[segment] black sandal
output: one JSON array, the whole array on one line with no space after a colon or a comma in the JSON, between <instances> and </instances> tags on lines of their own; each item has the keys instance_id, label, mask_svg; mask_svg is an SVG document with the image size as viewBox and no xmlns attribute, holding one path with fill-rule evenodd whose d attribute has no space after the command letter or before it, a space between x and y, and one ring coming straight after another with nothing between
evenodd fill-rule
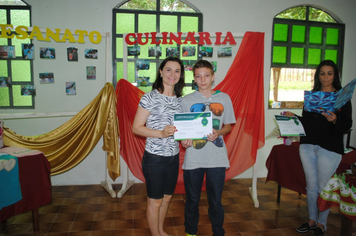
<instances>
[{"instance_id":1,"label":"black sandal","mask_svg":"<svg viewBox=\"0 0 356 236\"><path fill-rule=\"evenodd\" d=\"M315 236L323 236L324 234L324 232L322 228L318 227L316 227L313 232L312 235Z\"/></svg>"},{"instance_id":2,"label":"black sandal","mask_svg":"<svg viewBox=\"0 0 356 236\"><path fill-rule=\"evenodd\" d=\"M312 230L315 230L316 226L317 225L311 226L310 226L308 222L306 222L304 223L297 228L296 229L297 232L303 234L307 233Z\"/></svg>"}]
</instances>

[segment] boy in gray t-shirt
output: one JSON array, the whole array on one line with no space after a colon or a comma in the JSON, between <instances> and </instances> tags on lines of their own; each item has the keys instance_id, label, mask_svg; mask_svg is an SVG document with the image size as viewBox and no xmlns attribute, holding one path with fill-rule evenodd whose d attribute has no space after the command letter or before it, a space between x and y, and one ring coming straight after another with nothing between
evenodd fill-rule
<instances>
[{"instance_id":1,"label":"boy in gray t-shirt","mask_svg":"<svg viewBox=\"0 0 356 236\"><path fill-rule=\"evenodd\" d=\"M226 168L229 168L229 162L223 136L231 131L231 124L235 123L236 121L232 104L230 97L226 94L222 92L213 90L211 86L215 78L212 65L207 60L200 60L193 66L194 79L198 86L198 90L182 98L182 107L184 112L196 112L211 111L213 115L213 133L208 135L208 139L196 140L185 140L181 142L186 151L183 165L184 173L184 183L187 197L185 208L185 231L187 236L196 234L198 230L199 214L199 203L204 176L206 173L206 187L209 206L209 217L212 224L213 235L225 235L223 227L224 217L224 211L221 203L221 199L225 177Z\"/></svg>"}]
</instances>

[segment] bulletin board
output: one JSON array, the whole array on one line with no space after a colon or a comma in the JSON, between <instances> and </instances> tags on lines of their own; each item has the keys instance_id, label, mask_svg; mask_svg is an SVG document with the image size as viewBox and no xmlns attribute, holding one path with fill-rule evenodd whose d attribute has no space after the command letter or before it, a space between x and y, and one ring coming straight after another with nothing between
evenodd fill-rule
<instances>
[{"instance_id":1,"label":"bulletin board","mask_svg":"<svg viewBox=\"0 0 356 236\"><path fill-rule=\"evenodd\" d=\"M216 34L209 32L212 44L208 45L188 44L175 45L165 44L157 45L148 43L145 45L127 45L126 41L123 39L123 77L145 92L149 91L155 79L156 73L161 61L163 61L168 55L168 47L173 49L178 48L178 52L173 56L177 56L182 60L185 67L185 81L188 88L184 90L185 94L190 93L193 79L193 73L191 70L192 65L198 60L203 59L211 62L216 70L215 71L215 80L213 87L215 86L223 80L233 61L236 55L243 37L244 33L232 33L236 44L214 44L217 41L223 42L225 33L222 34L222 39L216 40ZM141 69L137 66L142 60L147 61L151 64L153 69L149 68L149 70ZM149 82L147 90L144 86L140 86L139 81L147 76L149 78ZM159 49L159 54L154 57L149 57L150 51L154 46L155 50L158 45ZM183 56L187 48L194 48L195 54ZM132 53L132 49L139 50L139 55L135 55ZM132 64L136 64L135 74L132 74ZM199 34L195 33L195 38L199 43ZM187 34L183 33L181 37L183 42ZM157 34L157 40L163 35ZM127 37L127 34L123 34L123 38Z\"/></svg>"},{"instance_id":2,"label":"bulletin board","mask_svg":"<svg viewBox=\"0 0 356 236\"><path fill-rule=\"evenodd\" d=\"M53 40L46 42L47 41L32 40L34 45L33 56L33 72L34 84L36 89L34 113L69 112L77 112L81 110L97 96L109 77L111 83L111 77L107 71L112 72L109 68L111 57L110 33L101 33L102 39L100 43L93 43L89 40L87 35L84 36L84 43L57 42ZM79 36L73 33L74 38ZM59 35L63 35L62 31Z\"/></svg>"}]
</instances>

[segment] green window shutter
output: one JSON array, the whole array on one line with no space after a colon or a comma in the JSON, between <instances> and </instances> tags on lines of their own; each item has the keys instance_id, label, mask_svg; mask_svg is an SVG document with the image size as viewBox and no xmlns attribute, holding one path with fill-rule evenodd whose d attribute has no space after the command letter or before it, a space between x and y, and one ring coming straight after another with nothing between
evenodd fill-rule
<instances>
[{"instance_id":1,"label":"green window shutter","mask_svg":"<svg viewBox=\"0 0 356 236\"><path fill-rule=\"evenodd\" d=\"M310 27L310 32L309 43L312 44L316 44L321 45L322 43L322 36L323 28L321 27L312 27L314 26Z\"/></svg>"},{"instance_id":2,"label":"green window shutter","mask_svg":"<svg viewBox=\"0 0 356 236\"><path fill-rule=\"evenodd\" d=\"M298 25L293 25L292 28L292 43L305 43L306 31L306 26Z\"/></svg>"},{"instance_id":3,"label":"green window shutter","mask_svg":"<svg viewBox=\"0 0 356 236\"><path fill-rule=\"evenodd\" d=\"M193 71L185 71L185 83L192 83L193 79L194 81Z\"/></svg>"},{"instance_id":4,"label":"green window shutter","mask_svg":"<svg viewBox=\"0 0 356 236\"><path fill-rule=\"evenodd\" d=\"M275 24L274 27L274 41L277 42L287 42L288 38L288 25L286 24Z\"/></svg>"},{"instance_id":5,"label":"green window shutter","mask_svg":"<svg viewBox=\"0 0 356 236\"><path fill-rule=\"evenodd\" d=\"M178 32L178 16L170 15L161 15L160 18L160 32ZM172 44L164 44L159 46L161 46L162 54L160 57L161 61L162 60L166 58L166 51L168 47L177 47L177 45L175 42Z\"/></svg>"},{"instance_id":6,"label":"green window shutter","mask_svg":"<svg viewBox=\"0 0 356 236\"><path fill-rule=\"evenodd\" d=\"M305 49L303 48L296 47L292 47L291 50L291 64L299 65L303 65L304 63L304 59Z\"/></svg>"},{"instance_id":7,"label":"green window shutter","mask_svg":"<svg viewBox=\"0 0 356 236\"><path fill-rule=\"evenodd\" d=\"M326 31L326 45L330 45L337 46L339 45L339 29L333 28L327 28Z\"/></svg>"},{"instance_id":8,"label":"green window shutter","mask_svg":"<svg viewBox=\"0 0 356 236\"><path fill-rule=\"evenodd\" d=\"M0 12L0 24L7 24L7 14L6 10L1 9Z\"/></svg>"},{"instance_id":9,"label":"green window shutter","mask_svg":"<svg viewBox=\"0 0 356 236\"><path fill-rule=\"evenodd\" d=\"M5 46L9 45L8 44L8 42L7 38L0 38L0 45Z\"/></svg>"},{"instance_id":10,"label":"green window shutter","mask_svg":"<svg viewBox=\"0 0 356 236\"><path fill-rule=\"evenodd\" d=\"M116 38L116 58L122 58L123 56L123 38Z\"/></svg>"},{"instance_id":11,"label":"green window shutter","mask_svg":"<svg viewBox=\"0 0 356 236\"><path fill-rule=\"evenodd\" d=\"M13 60L11 61L12 75L12 81L15 82L31 82L31 70L30 61L28 60Z\"/></svg>"},{"instance_id":12,"label":"green window shutter","mask_svg":"<svg viewBox=\"0 0 356 236\"><path fill-rule=\"evenodd\" d=\"M181 19L181 32L198 32L198 17L192 17L182 16Z\"/></svg>"},{"instance_id":13,"label":"green window shutter","mask_svg":"<svg viewBox=\"0 0 356 236\"><path fill-rule=\"evenodd\" d=\"M28 10L10 10L11 22L12 25L21 26L25 26L30 27L30 11Z\"/></svg>"},{"instance_id":14,"label":"green window shutter","mask_svg":"<svg viewBox=\"0 0 356 236\"><path fill-rule=\"evenodd\" d=\"M9 88L7 87L0 87L0 106L5 107L9 107L10 105L10 98L9 100L10 95Z\"/></svg>"},{"instance_id":15,"label":"green window shutter","mask_svg":"<svg viewBox=\"0 0 356 236\"><path fill-rule=\"evenodd\" d=\"M319 65L321 61L321 49L319 49L309 48L308 53L308 65Z\"/></svg>"},{"instance_id":16,"label":"green window shutter","mask_svg":"<svg viewBox=\"0 0 356 236\"><path fill-rule=\"evenodd\" d=\"M273 63L286 63L287 61L287 47L275 46L273 48Z\"/></svg>"},{"instance_id":17,"label":"green window shutter","mask_svg":"<svg viewBox=\"0 0 356 236\"><path fill-rule=\"evenodd\" d=\"M116 17L116 33L119 34L130 33L135 32L135 15L130 13L122 13L118 14L117 12Z\"/></svg>"},{"instance_id":18,"label":"green window shutter","mask_svg":"<svg viewBox=\"0 0 356 236\"><path fill-rule=\"evenodd\" d=\"M8 77L8 70L7 61L5 60L0 60L0 72L1 70L0 75L2 77Z\"/></svg>"},{"instance_id":19,"label":"green window shutter","mask_svg":"<svg viewBox=\"0 0 356 236\"><path fill-rule=\"evenodd\" d=\"M331 60L335 62L335 64L338 64L338 59L337 61L338 55L338 50L331 50L327 49L326 51L325 49L325 60Z\"/></svg>"},{"instance_id":20,"label":"green window shutter","mask_svg":"<svg viewBox=\"0 0 356 236\"><path fill-rule=\"evenodd\" d=\"M155 32L157 31L156 26L156 15L148 14L139 14L138 19L138 33Z\"/></svg>"},{"instance_id":21,"label":"green window shutter","mask_svg":"<svg viewBox=\"0 0 356 236\"><path fill-rule=\"evenodd\" d=\"M160 32L178 32L178 17L173 15L161 15L160 18Z\"/></svg>"},{"instance_id":22,"label":"green window shutter","mask_svg":"<svg viewBox=\"0 0 356 236\"><path fill-rule=\"evenodd\" d=\"M136 82L135 77L136 69L135 62L128 62L127 69L128 67L127 74L128 72L128 76L127 80L131 83L132 83Z\"/></svg>"},{"instance_id":23,"label":"green window shutter","mask_svg":"<svg viewBox=\"0 0 356 236\"><path fill-rule=\"evenodd\" d=\"M119 80L123 78L123 62L117 62L116 65L116 72L117 80Z\"/></svg>"}]
</instances>

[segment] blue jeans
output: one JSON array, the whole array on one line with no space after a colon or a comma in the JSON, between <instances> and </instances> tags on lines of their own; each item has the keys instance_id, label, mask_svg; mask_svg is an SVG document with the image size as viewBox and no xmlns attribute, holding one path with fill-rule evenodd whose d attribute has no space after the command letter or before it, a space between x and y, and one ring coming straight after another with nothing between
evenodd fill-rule
<instances>
[{"instance_id":1,"label":"blue jeans","mask_svg":"<svg viewBox=\"0 0 356 236\"><path fill-rule=\"evenodd\" d=\"M314 220L318 223L324 225L326 231L326 226L329 210L319 212L317 201L318 197L320 193L326 185L329 180L336 170L341 160L342 155L334 152L329 151L317 145L305 144L301 144L299 151L301 160L305 174L306 180L307 200L309 216L309 219Z\"/></svg>"},{"instance_id":2,"label":"blue jeans","mask_svg":"<svg viewBox=\"0 0 356 236\"><path fill-rule=\"evenodd\" d=\"M213 236L222 236L226 233L223 228L224 216L224 211L222 207L221 201L223 188L225 180L225 174L226 168L197 168L199 169L188 170L184 170L184 184L186 193L185 216L185 232L189 234L196 234L198 230L199 214L199 204L200 200L201 192L204 176L206 173L206 188L209 205L208 213L212 226Z\"/></svg>"}]
</instances>

